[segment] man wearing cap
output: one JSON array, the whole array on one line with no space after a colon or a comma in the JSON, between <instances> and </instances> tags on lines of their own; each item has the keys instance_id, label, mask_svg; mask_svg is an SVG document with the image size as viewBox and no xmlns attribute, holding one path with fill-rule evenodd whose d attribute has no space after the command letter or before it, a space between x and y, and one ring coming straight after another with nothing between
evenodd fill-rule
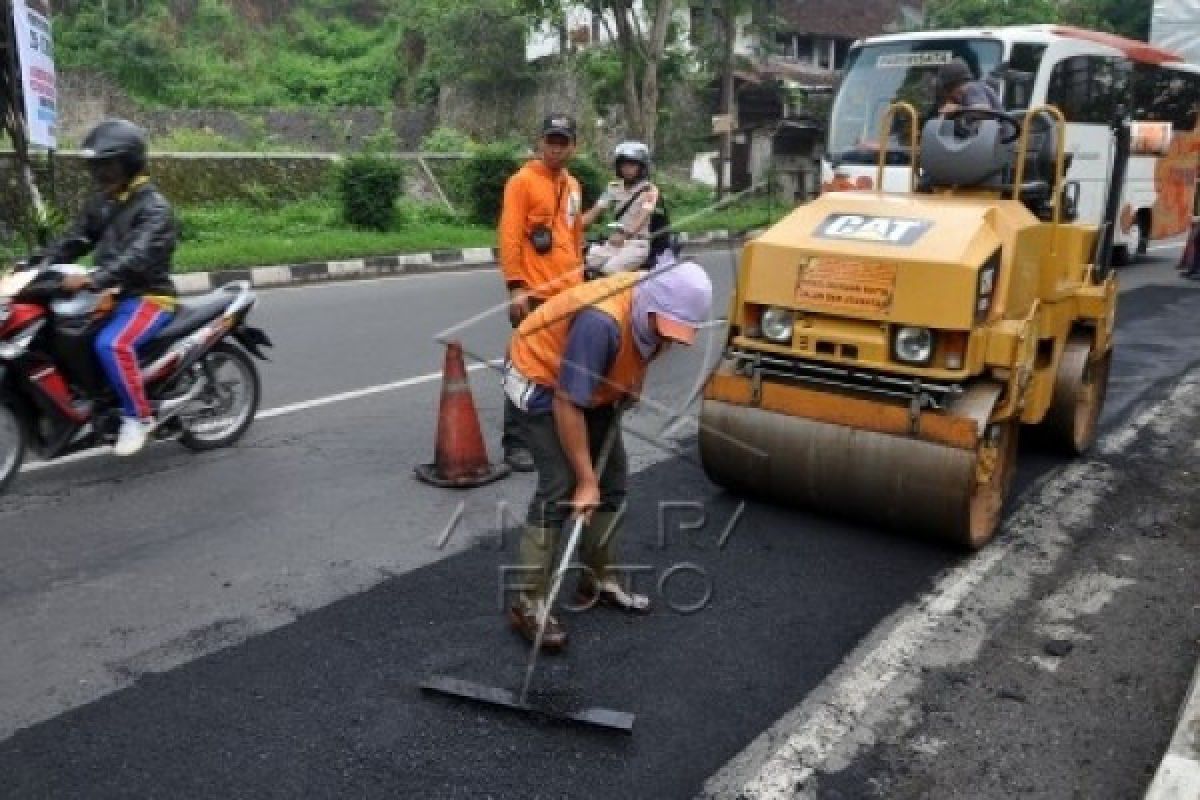
<instances>
[{"instance_id":1,"label":"man wearing cap","mask_svg":"<svg viewBox=\"0 0 1200 800\"><path fill-rule=\"evenodd\" d=\"M509 319L514 329L542 303L564 290L582 284L584 231L582 219L582 194L579 183L567 170L566 165L575 152L576 128L574 120L565 114L552 114L543 121L537 157L526 163L506 184L498 235L500 266L509 295ZM506 401L504 423L503 446L506 462L518 471L533 471L534 463L511 404Z\"/></svg>"},{"instance_id":2,"label":"man wearing cap","mask_svg":"<svg viewBox=\"0 0 1200 800\"><path fill-rule=\"evenodd\" d=\"M956 58L938 68L937 77L938 104L939 112L943 114L963 108L1003 111L1003 105L997 92L986 83L975 79L968 64L962 58Z\"/></svg>"},{"instance_id":3,"label":"man wearing cap","mask_svg":"<svg viewBox=\"0 0 1200 800\"><path fill-rule=\"evenodd\" d=\"M572 514L585 514L588 521L581 542L581 557L586 569L578 586L578 602L588 608L598 604L637 614L649 611L649 599L621 583L614 569L615 544L624 510L628 469L620 431L622 405L639 394L649 363L673 342L692 344L697 327L709 317L712 297L712 285L704 269L692 261L677 261L671 248L661 252L653 271L620 273L580 285L557 295L524 319L511 341L504 389L516 409L539 476L520 544L520 594L508 613L512 627L532 642L537 634L538 616L544 607L561 531ZM567 641L562 624L550 615L542 645L549 650L561 649ZM598 475L596 462L609 430L615 431L612 448Z\"/></svg>"}]
</instances>

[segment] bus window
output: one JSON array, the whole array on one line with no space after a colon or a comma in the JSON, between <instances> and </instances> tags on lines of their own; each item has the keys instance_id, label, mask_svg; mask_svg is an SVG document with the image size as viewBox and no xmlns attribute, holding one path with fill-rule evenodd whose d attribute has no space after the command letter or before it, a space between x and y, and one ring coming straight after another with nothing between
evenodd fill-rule
<instances>
[{"instance_id":1,"label":"bus window","mask_svg":"<svg viewBox=\"0 0 1200 800\"><path fill-rule=\"evenodd\" d=\"M1157 65L1140 64L1135 68L1134 97L1135 118L1141 120L1171 122L1175 131L1192 131L1196 128L1198 108L1200 104L1200 75Z\"/></svg>"},{"instance_id":2,"label":"bus window","mask_svg":"<svg viewBox=\"0 0 1200 800\"><path fill-rule=\"evenodd\" d=\"M936 75L939 67L955 58L964 59L977 79L991 78L1002 57L1001 41L989 39L916 39L909 41L891 42L868 45L852 51L832 109L827 150L834 161L844 163L873 164L879 155L879 128L883 115L890 104L900 101L912 103L924 119L934 114ZM911 137L908 121L902 114L897 120L885 144L888 164L901 165L908 163L908 143Z\"/></svg>"},{"instance_id":3,"label":"bus window","mask_svg":"<svg viewBox=\"0 0 1200 800\"><path fill-rule=\"evenodd\" d=\"M1047 103L1057 106L1069 122L1097 124L1109 124L1129 107L1131 66L1127 60L1112 57L1080 55L1064 59L1055 65L1051 74L1047 94Z\"/></svg>"},{"instance_id":4,"label":"bus window","mask_svg":"<svg viewBox=\"0 0 1200 800\"><path fill-rule=\"evenodd\" d=\"M1003 102L1006 109L1011 110L1030 108L1034 85L1046 47L1044 44L1015 43L1012 48L1008 61L997 70L998 75L1004 82Z\"/></svg>"}]
</instances>

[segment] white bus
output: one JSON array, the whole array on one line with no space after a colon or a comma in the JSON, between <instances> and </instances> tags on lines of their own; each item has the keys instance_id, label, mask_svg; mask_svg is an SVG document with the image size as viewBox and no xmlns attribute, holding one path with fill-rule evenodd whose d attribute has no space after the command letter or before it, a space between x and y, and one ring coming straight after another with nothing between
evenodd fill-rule
<instances>
[{"instance_id":1,"label":"white bus","mask_svg":"<svg viewBox=\"0 0 1200 800\"><path fill-rule=\"evenodd\" d=\"M1115 241L1118 264L1144 252L1149 242L1186 234L1194 211L1200 140L1196 119L1200 108L1200 69L1157 47L1113 35L1062 26L1040 25L905 33L868 38L853 45L833 103L822 173L822 190L874 189L881 120L891 102L911 102L926 119L935 113L935 77L939 66L957 57L965 60L975 75L997 89L1007 110L1019 111L1043 104L1058 106L1068 120L1067 149L1073 156L1067 179L1079 183L1078 221L1097 224L1103 216L1112 136L1109 125L1122 108L1136 120L1170 122L1174 131L1167 156L1133 156L1128 165ZM909 125L905 121L888 140L883 190L902 193L910 187Z\"/></svg>"}]
</instances>

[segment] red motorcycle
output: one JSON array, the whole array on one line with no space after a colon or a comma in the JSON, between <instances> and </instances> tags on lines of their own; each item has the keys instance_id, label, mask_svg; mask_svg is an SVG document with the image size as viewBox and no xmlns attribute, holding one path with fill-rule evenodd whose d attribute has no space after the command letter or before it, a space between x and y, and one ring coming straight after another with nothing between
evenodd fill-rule
<instances>
[{"instance_id":1,"label":"red motorcycle","mask_svg":"<svg viewBox=\"0 0 1200 800\"><path fill-rule=\"evenodd\" d=\"M120 425L120 404L94 353L94 340L111 312L114 298L110 293L87 290L74 293L63 291L66 276L87 271L75 265L54 265L12 273L0 280L0 492L18 474L27 449L47 461L84 449L115 442ZM154 438L177 439L190 450L201 451L230 446L242 436L253 421L261 397L260 377L250 354L265 361L261 348L272 344L264 332L245 323L258 298L247 281L239 281L199 298L180 300L173 319L140 353L144 384L159 421Z\"/></svg>"}]
</instances>

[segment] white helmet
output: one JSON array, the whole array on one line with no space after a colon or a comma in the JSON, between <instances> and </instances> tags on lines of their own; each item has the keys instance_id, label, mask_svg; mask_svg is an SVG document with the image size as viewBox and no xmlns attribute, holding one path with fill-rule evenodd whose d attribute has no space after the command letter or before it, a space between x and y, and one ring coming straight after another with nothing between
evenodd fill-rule
<instances>
[{"instance_id":1,"label":"white helmet","mask_svg":"<svg viewBox=\"0 0 1200 800\"><path fill-rule=\"evenodd\" d=\"M650 149L645 144L639 141L627 141L619 143L614 150L613 158L615 171L620 177L620 164L624 161L630 161L641 165L641 177L645 177L648 173L651 161Z\"/></svg>"}]
</instances>

